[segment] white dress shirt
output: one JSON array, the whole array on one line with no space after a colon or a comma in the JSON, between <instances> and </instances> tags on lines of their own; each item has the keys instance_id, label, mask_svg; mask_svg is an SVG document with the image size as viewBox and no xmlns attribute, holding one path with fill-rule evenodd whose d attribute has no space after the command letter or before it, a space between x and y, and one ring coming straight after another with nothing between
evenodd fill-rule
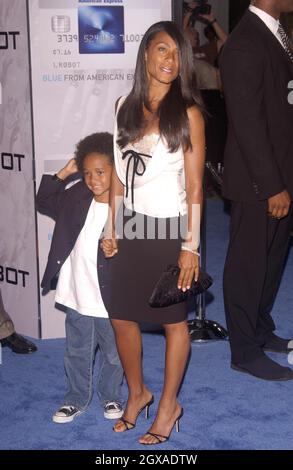
<instances>
[{"instance_id":1,"label":"white dress shirt","mask_svg":"<svg viewBox=\"0 0 293 470\"><path fill-rule=\"evenodd\" d=\"M279 20L277 20L273 17L261 9L256 7L250 4L249 9L250 11L255 14L265 23L268 28L274 35L278 40L284 49L286 49L285 48L280 35L278 32L278 29L280 24Z\"/></svg>"}]
</instances>

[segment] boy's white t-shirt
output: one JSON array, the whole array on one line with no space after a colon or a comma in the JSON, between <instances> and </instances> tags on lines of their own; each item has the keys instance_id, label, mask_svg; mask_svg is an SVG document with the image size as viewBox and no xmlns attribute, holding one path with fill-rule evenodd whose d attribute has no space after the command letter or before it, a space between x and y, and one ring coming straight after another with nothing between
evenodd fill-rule
<instances>
[{"instance_id":1,"label":"boy's white t-shirt","mask_svg":"<svg viewBox=\"0 0 293 470\"><path fill-rule=\"evenodd\" d=\"M99 287L97 267L98 247L100 241L100 237L108 216L108 203L98 203L93 199L88 212L85 223L70 254L65 261L61 268L56 291L55 301L60 304L64 305L75 310L80 314L95 317L108 318L108 314L104 305Z\"/></svg>"}]
</instances>

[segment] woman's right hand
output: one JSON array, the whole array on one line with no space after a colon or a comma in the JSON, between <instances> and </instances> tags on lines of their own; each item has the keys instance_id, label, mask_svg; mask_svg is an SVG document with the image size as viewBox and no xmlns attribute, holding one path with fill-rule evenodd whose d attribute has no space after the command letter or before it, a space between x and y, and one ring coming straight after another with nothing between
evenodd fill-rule
<instances>
[{"instance_id":1,"label":"woman's right hand","mask_svg":"<svg viewBox=\"0 0 293 470\"><path fill-rule=\"evenodd\" d=\"M197 281L199 276L199 256L190 252L186 251L180 251L180 253L178 261L178 265L180 269L180 275L179 273L178 283L177 287L183 291L189 290L192 284L193 280Z\"/></svg>"},{"instance_id":2,"label":"woman's right hand","mask_svg":"<svg viewBox=\"0 0 293 470\"><path fill-rule=\"evenodd\" d=\"M58 178L64 180L71 175L77 172L78 172L78 170L75 158L71 158L67 163L64 168L61 169L57 174Z\"/></svg>"},{"instance_id":3,"label":"woman's right hand","mask_svg":"<svg viewBox=\"0 0 293 470\"><path fill-rule=\"evenodd\" d=\"M118 247L117 240L114 238L110 239L103 239L101 243L101 247L103 251L106 258L110 258L114 256L118 253Z\"/></svg>"}]
</instances>

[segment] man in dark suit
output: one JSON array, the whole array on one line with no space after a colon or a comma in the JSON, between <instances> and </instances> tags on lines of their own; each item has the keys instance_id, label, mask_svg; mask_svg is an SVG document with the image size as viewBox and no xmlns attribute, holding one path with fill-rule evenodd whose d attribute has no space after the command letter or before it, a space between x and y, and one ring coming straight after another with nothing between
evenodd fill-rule
<instances>
[{"instance_id":1,"label":"man in dark suit","mask_svg":"<svg viewBox=\"0 0 293 470\"><path fill-rule=\"evenodd\" d=\"M223 50L220 65L229 121L229 129L225 154L223 195L232 201L230 241L224 273L224 297L231 349L231 368L267 380L293 380L293 370L283 367L265 355L264 351L289 352L293 347L293 342L280 338L274 334L275 326L270 314L278 288L286 255L293 222L292 200L293 196L293 107L288 98L289 93L288 84L293 78L293 56L288 39L279 22L280 14L293 11L293 0L255 0L230 36Z\"/></svg>"},{"instance_id":2,"label":"man in dark suit","mask_svg":"<svg viewBox=\"0 0 293 470\"><path fill-rule=\"evenodd\" d=\"M37 351L37 347L31 342L26 339L22 336L15 332L14 324L4 307L4 306L0 289L0 341L3 347L6 346L10 348L14 353L23 354L29 354Z\"/></svg>"}]
</instances>

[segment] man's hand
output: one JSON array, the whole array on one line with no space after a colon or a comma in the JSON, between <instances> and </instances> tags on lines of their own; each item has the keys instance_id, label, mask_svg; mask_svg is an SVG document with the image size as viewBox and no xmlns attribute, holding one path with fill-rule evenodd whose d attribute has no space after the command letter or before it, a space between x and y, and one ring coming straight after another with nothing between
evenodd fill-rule
<instances>
[{"instance_id":1,"label":"man's hand","mask_svg":"<svg viewBox=\"0 0 293 470\"><path fill-rule=\"evenodd\" d=\"M75 158L73 158L69 160L65 167L60 170L57 174L58 178L64 180L71 175L79 171L77 167Z\"/></svg>"},{"instance_id":2,"label":"man's hand","mask_svg":"<svg viewBox=\"0 0 293 470\"><path fill-rule=\"evenodd\" d=\"M286 190L285 190L280 193L274 196L273 196L268 199L268 215L273 218L281 219L287 216L290 208L291 202L291 200L289 194Z\"/></svg>"},{"instance_id":3,"label":"man's hand","mask_svg":"<svg viewBox=\"0 0 293 470\"><path fill-rule=\"evenodd\" d=\"M178 261L178 265L180 269L180 273L178 281L178 288L183 290L184 292L191 287L193 280L197 281L199 274L199 257L190 252L186 251L180 251L180 253Z\"/></svg>"}]
</instances>

